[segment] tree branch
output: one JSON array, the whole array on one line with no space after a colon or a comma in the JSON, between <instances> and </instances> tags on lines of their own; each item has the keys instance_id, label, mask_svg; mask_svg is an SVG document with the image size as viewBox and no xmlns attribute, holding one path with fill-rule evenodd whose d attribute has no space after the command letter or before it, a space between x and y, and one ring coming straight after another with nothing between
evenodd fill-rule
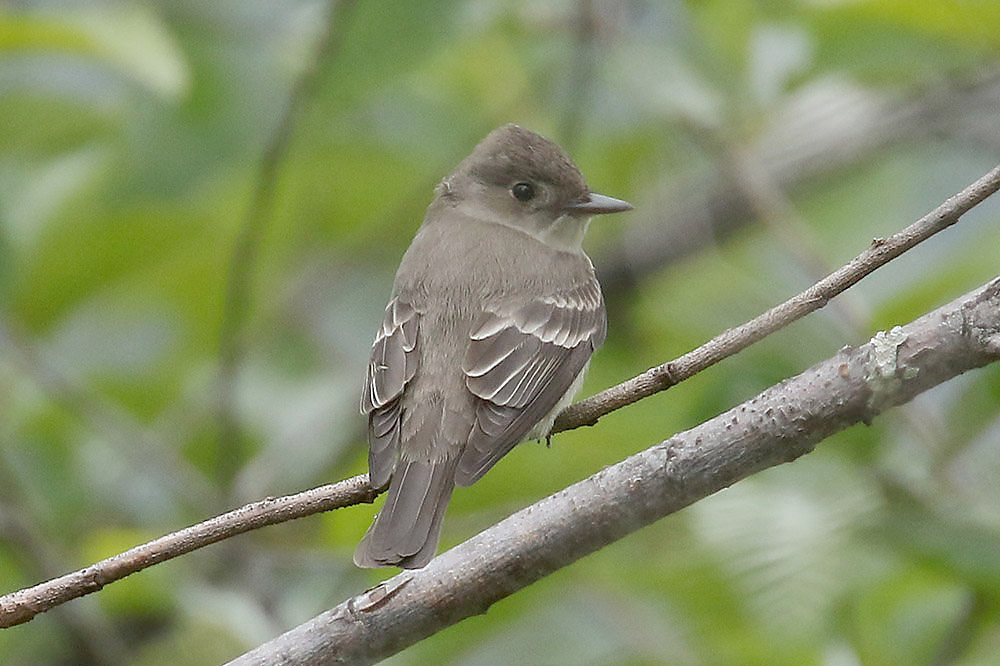
<instances>
[{"instance_id":1,"label":"tree branch","mask_svg":"<svg viewBox=\"0 0 1000 666\"><path fill-rule=\"evenodd\" d=\"M760 340L806 315L825 306L831 299L890 261L935 234L956 223L962 215L1000 189L1000 166L997 166L975 182L905 229L886 239L876 238L867 249L848 263L799 294L742 325L724 332L698 348L672 361L655 367L636 377L572 405L561 412L555 422L552 432L556 433L583 425L593 425L601 416L671 387Z\"/></svg>"},{"instance_id":2,"label":"tree branch","mask_svg":"<svg viewBox=\"0 0 1000 666\"><path fill-rule=\"evenodd\" d=\"M568 408L559 415L553 433L591 424L611 411L669 387L728 356L734 354L770 333L823 306L830 299L889 261L939 231L957 222L963 214L1000 188L1000 170L998 166L917 222L888 239L877 239L867 250L843 267L800 294L744 325L730 330L674 361L657 367ZM158 563L259 527L373 500L379 494L368 486L367 475L360 475L346 480L293 495L253 503L137 547L70 574L0 597L0 628L14 626L69 600L97 591L107 584Z\"/></svg>"},{"instance_id":3,"label":"tree branch","mask_svg":"<svg viewBox=\"0 0 1000 666\"><path fill-rule=\"evenodd\" d=\"M846 348L835 356L696 427L660 443L528 507L432 560L424 569L403 572L230 662L230 666L371 664L472 615L483 613L494 603L586 555L761 470L798 459L826 437L860 422L869 423L876 415L966 371L1000 359L1000 277L906 326L877 334L869 343L857 349Z\"/></svg>"},{"instance_id":4,"label":"tree branch","mask_svg":"<svg viewBox=\"0 0 1000 666\"><path fill-rule=\"evenodd\" d=\"M340 482L277 498L266 498L146 543L82 569L25 589L0 597L0 628L6 628L29 621L36 615L70 600L98 591L108 584L148 567L231 537L262 527L342 507L374 501L378 493L370 488L367 475L359 475Z\"/></svg>"}]
</instances>

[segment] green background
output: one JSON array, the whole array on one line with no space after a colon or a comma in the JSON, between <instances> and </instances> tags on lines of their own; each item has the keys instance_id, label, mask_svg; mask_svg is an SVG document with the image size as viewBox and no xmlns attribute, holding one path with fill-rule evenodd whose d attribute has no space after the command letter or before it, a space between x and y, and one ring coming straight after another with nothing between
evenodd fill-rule
<instances>
[{"instance_id":1,"label":"green background","mask_svg":"<svg viewBox=\"0 0 1000 666\"><path fill-rule=\"evenodd\" d=\"M587 2L361 0L350 5L278 0L84 2L0 1L0 592L14 591L249 501L330 482L365 471L364 421L356 409L366 358L399 259L419 223L434 186L491 128L513 120L554 138L574 156L595 191L633 201L637 211L596 221L586 245L604 282L611 320L607 344L595 358L583 393L592 393L672 358L775 304L922 215L1000 161L1000 3L995 0ZM762 473L603 550L391 659L392 664L1000 665L1000 367L961 377L876 420L833 437L801 461ZM378 582L390 572L357 570L350 554L374 513L367 505L264 529L153 568L0 634L0 664L216 664L235 656ZM443 547L460 542L521 507L695 424L885 328L908 322L999 274L1000 203L990 200L952 228L881 270L819 312L681 385L543 445L523 444L474 487L456 492L444 528ZM288 150L278 151L271 181L263 155L293 98ZM246 301L227 301L240 234L255 248L237 261ZM227 352L236 360L232 393L218 380Z\"/></svg>"}]
</instances>

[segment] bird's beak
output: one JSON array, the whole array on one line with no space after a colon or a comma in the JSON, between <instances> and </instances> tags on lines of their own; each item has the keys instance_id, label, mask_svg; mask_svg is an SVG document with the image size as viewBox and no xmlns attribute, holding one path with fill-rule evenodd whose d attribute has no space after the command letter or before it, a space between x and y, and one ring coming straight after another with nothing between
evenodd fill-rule
<instances>
[{"instance_id":1,"label":"bird's beak","mask_svg":"<svg viewBox=\"0 0 1000 666\"><path fill-rule=\"evenodd\" d=\"M589 215L613 213L626 211L634 209L632 205L626 201L595 193L590 193L585 200L565 206L564 210L569 213L579 215Z\"/></svg>"}]
</instances>

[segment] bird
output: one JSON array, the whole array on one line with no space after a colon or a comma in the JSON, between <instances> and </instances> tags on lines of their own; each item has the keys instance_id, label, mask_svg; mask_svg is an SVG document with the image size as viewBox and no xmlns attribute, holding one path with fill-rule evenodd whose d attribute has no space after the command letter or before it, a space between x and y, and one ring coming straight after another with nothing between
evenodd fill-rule
<instances>
[{"instance_id":1,"label":"bird","mask_svg":"<svg viewBox=\"0 0 1000 666\"><path fill-rule=\"evenodd\" d=\"M608 323L602 291L582 244L592 216L633 209L628 202L592 192L577 165L555 142L518 125L509 123L492 131L437 185L423 222L400 262L387 307L373 344L361 396L361 412L368 417L369 477L372 488L388 488L385 503L356 549L353 562L360 567L422 568L436 555L445 511L455 487L472 485L522 440L547 438L558 413L569 404L580 387L592 355L605 339Z\"/></svg>"}]
</instances>

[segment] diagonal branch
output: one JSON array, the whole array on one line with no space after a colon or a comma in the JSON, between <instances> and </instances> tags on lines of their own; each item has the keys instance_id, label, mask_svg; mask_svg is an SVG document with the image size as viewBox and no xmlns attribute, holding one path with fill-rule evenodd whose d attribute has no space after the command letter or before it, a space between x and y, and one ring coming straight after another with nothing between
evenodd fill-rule
<instances>
[{"instance_id":1,"label":"diagonal branch","mask_svg":"<svg viewBox=\"0 0 1000 666\"><path fill-rule=\"evenodd\" d=\"M1000 170L998 166L917 222L888 239L878 239L863 253L827 278L747 324L728 331L676 360L653 369L564 410L556 422L555 431L562 431L594 423L597 419L613 410L664 389L741 350L768 334L823 306L830 299L889 261L939 231L957 222L963 214L1000 188ZM158 563L262 526L373 500L378 493L368 486L367 475L360 475L343 481L289 496L253 503L145 544L76 572L0 597L0 628L27 622L35 616L69 600L97 591L107 584Z\"/></svg>"},{"instance_id":2,"label":"diagonal branch","mask_svg":"<svg viewBox=\"0 0 1000 666\"><path fill-rule=\"evenodd\" d=\"M231 537L266 526L342 507L373 501L378 493L371 489L367 475L359 475L345 480L292 495L258 501L146 543L76 571L19 591L0 597L0 629L28 622L35 616L70 600L98 591L108 584L148 567Z\"/></svg>"},{"instance_id":3,"label":"diagonal branch","mask_svg":"<svg viewBox=\"0 0 1000 666\"><path fill-rule=\"evenodd\" d=\"M757 472L809 453L819 441L852 425L870 422L876 415L966 371L1000 360L1000 277L910 324L878 335L858 349L845 348L835 356L696 427L660 443L528 507L432 560L424 569L403 572L230 662L230 666L372 664L472 615L483 613L494 603L586 555Z\"/></svg>"},{"instance_id":4,"label":"diagonal branch","mask_svg":"<svg viewBox=\"0 0 1000 666\"><path fill-rule=\"evenodd\" d=\"M1000 189L1000 165L908 227L888 238L875 238L867 249L848 263L799 294L742 325L724 332L691 352L577 403L562 411L553 426L553 433L595 423L602 416L654 394L667 389L730 356L810 313L825 306L831 299L890 261L937 233L956 223L964 214Z\"/></svg>"}]
</instances>

